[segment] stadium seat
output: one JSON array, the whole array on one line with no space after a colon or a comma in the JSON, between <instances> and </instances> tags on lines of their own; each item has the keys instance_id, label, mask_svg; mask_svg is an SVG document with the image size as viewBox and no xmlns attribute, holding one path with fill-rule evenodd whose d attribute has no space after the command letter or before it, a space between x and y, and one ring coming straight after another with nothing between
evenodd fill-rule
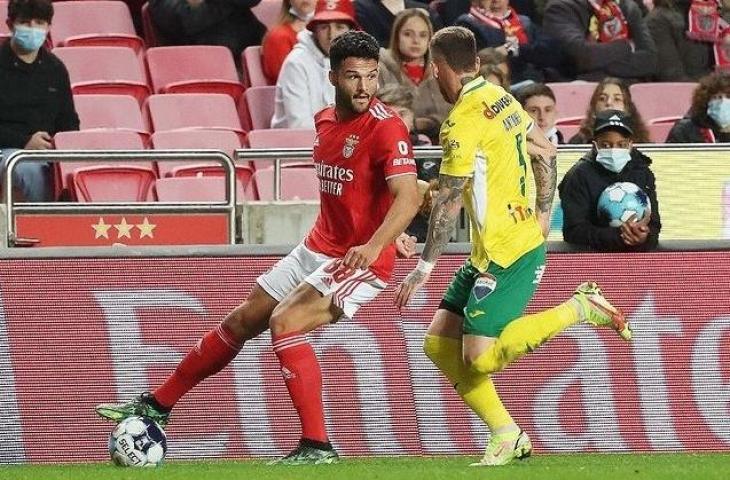
<instances>
[{"instance_id":1,"label":"stadium seat","mask_svg":"<svg viewBox=\"0 0 730 480\"><path fill-rule=\"evenodd\" d=\"M248 144L250 148L260 149L275 148L312 148L316 134L315 130L301 129L261 129L248 131ZM253 158L251 161L256 169L266 168L272 165L272 160L264 159L258 160ZM295 162L302 163L302 159L296 159Z\"/></svg>"},{"instance_id":2,"label":"stadium seat","mask_svg":"<svg viewBox=\"0 0 730 480\"><path fill-rule=\"evenodd\" d=\"M79 168L73 172L73 185L76 198L80 202L143 202L155 199L153 187L156 177L154 171L148 167L127 165L119 166L104 165L106 166L94 166Z\"/></svg>"},{"instance_id":3,"label":"stadium seat","mask_svg":"<svg viewBox=\"0 0 730 480\"><path fill-rule=\"evenodd\" d=\"M583 117L588 107L593 93L597 85L595 82L567 82L565 83L549 83L547 84L554 92L556 99L556 107L561 118L572 117Z\"/></svg>"},{"instance_id":4,"label":"stadium seat","mask_svg":"<svg viewBox=\"0 0 730 480\"><path fill-rule=\"evenodd\" d=\"M87 0L82 2L76 1L68 1L54 2L54 14L51 29L51 38L54 46L122 46L132 48L135 52L140 53L144 51L144 41L136 35L129 7L123 1L105 0Z\"/></svg>"},{"instance_id":5,"label":"stadium seat","mask_svg":"<svg viewBox=\"0 0 730 480\"><path fill-rule=\"evenodd\" d=\"M196 176L192 177L170 177L157 179L155 183L155 188L158 201L163 202L223 202L226 198L226 186L224 177L216 176ZM238 204L244 199L244 188L237 178L236 185L236 200Z\"/></svg>"},{"instance_id":6,"label":"stadium seat","mask_svg":"<svg viewBox=\"0 0 730 480\"><path fill-rule=\"evenodd\" d=\"M672 129L673 125L672 123L657 123L655 124L650 124L647 126L649 133L650 139L652 143L665 143L669 132Z\"/></svg>"},{"instance_id":7,"label":"stadium seat","mask_svg":"<svg viewBox=\"0 0 730 480\"><path fill-rule=\"evenodd\" d=\"M52 50L65 64L69 72L73 94L122 94L134 96L141 105L150 92L145 74L133 49L126 47L113 47L92 46L88 47L57 47Z\"/></svg>"},{"instance_id":8,"label":"stadium seat","mask_svg":"<svg viewBox=\"0 0 730 480\"><path fill-rule=\"evenodd\" d=\"M145 148L139 135L133 132L116 130L90 130L88 131L79 131L59 132L54 137L55 148L63 150L141 150ZM76 169L94 166L110 166L110 163L100 160L99 164L86 162L56 162L56 172L57 184L64 190L72 191L73 179L73 173ZM150 162L129 162L134 166L141 166L154 172L154 163Z\"/></svg>"},{"instance_id":9,"label":"stadium seat","mask_svg":"<svg viewBox=\"0 0 730 480\"><path fill-rule=\"evenodd\" d=\"M269 129L274 112L274 102L276 86L267 86L265 87L251 87L245 91L239 104L239 115L242 123L247 130L262 129Z\"/></svg>"},{"instance_id":10,"label":"stadium seat","mask_svg":"<svg viewBox=\"0 0 730 480\"><path fill-rule=\"evenodd\" d=\"M148 67L154 93L220 93L230 95L235 101L239 100L244 89L238 78L238 74L229 49L222 46L194 45L196 46L174 46L150 48L146 53Z\"/></svg>"},{"instance_id":11,"label":"stadium seat","mask_svg":"<svg viewBox=\"0 0 730 480\"><path fill-rule=\"evenodd\" d=\"M250 46L245 48L241 55L241 63L244 74L244 83L247 88L252 87L258 87L269 86L271 85L264 74L261 55L261 46Z\"/></svg>"},{"instance_id":12,"label":"stadium seat","mask_svg":"<svg viewBox=\"0 0 730 480\"><path fill-rule=\"evenodd\" d=\"M149 10L149 2L145 2L141 8L141 15L144 38L147 48L150 48L164 45L164 41L160 33L157 29L151 17Z\"/></svg>"},{"instance_id":13,"label":"stadium seat","mask_svg":"<svg viewBox=\"0 0 730 480\"><path fill-rule=\"evenodd\" d=\"M280 15L282 2L279 0L262 0L257 5L252 8L252 11L261 22L270 30L278 21Z\"/></svg>"},{"instance_id":14,"label":"stadium seat","mask_svg":"<svg viewBox=\"0 0 730 480\"><path fill-rule=\"evenodd\" d=\"M580 130L580 125L574 124L568 125L559 125L558 130L563 134L564 142L566 143Z\"/></svg>"},{"instance_id":15,"label":"stadium seat","mask_svg":"<svg viewBox=\"0 0 730 480\"><path fill-rule=\"evenodd\" d=\"M319 182L313 165L305 165L301 163L293 166L281 168L281 200L315 200L319 199ZM258 199L263 200L274 200L274 167L267 167L269 168L260 169L255 172L251 187L257 188Z\"/></svg>"},{"instance_id":16,"label":"stadium seat","mask_svg":"<svg viewBox=\"0 0 730 480\"><path fill-rule=\"evenodd\" d=\"M206 129L231 131L238 134L241 142L245 141L245 134L242 129L234 101L230 96L222 94L156 94L149 97L146 103L147 110L154 131L185 129Z\"/></svg>"},{"instance_id":17,"label":"stadium seat","mask_svg":"<svg viewBox=\"0 0 730 480\"><path fill-rule=\"evenodd\" d=\"M156 132L152 136L151 140L153 148L169 150L174 149L186 149L190 150L209 149L221 150L233 158L235 150L241 147L240 139L235 132L223 130L202 130L177 130ZM157 161L159 177L171 176L173 170L179 167L191 167L203 165L220 165L216 163L202 163L173 161Z\"/></svg>"},{"instance_id":18,"label":"stadium seat","mask_svg":"<svg viewBox=\"0 0 730 480\"><path fill-rule=\"evenodd\" d=\"M691 108L692 96L697 84L692 82L658 82L656 83L641 83L630 85L630 90L633 101L642 117L646 120L661 117L670 117L672 116L681 117Z\"/></svg>"},{"instance_id":19,"label":"stadium seat","mask_svg":"<svg viewBox=\"0 0 730 480\"><path fill-rule=\"evenodd\" d=\"M6 23L7 17L8 1L4 0L0 0L0 42L5 37L10 37L10 32L9 28Z\"/></svg>"},{"instance_id":20,"label":"stadium seat","mask_svg":"<svg viewBox=\"0 0 730 480\"><path fill-rule=\"evenodd\" d=\"M145 125L139 105L135 98L127 95L74 95L75 108L80 120L80 130L105 129L125 130L137 133L142 139L144 144L148 144L150 135L148 127Z\"/></svg>"}]
</instances>

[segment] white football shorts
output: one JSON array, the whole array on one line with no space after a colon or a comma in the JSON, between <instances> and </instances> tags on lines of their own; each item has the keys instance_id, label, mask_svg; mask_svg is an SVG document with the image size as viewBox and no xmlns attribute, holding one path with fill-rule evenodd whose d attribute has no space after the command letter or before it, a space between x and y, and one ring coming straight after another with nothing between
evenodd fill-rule
<instances>
[{"instance_id":1,"label":"white football shorts","mask_svg":"<svg viewBox=\"0 0 730 480\"><path fill-rule=\"evenodd\" d=\"M270 295L276 300L280 302L303 281L310 284L324 296L332 295L332 302L343 311L345 316L351 319L359 308L376 297L388 285L369 270L360 269L354 270L341 267L341 258L336 258L312 251L301 243L286 256L274 265L272 269L257 278L257 283Z\"/></svg>"}]
</instances>

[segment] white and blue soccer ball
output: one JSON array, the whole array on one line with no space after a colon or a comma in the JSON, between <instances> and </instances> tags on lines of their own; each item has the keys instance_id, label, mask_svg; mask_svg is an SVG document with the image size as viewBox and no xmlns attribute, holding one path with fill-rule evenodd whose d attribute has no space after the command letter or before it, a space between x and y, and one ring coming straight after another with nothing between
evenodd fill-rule
<instances>
[{"instance_id":1,"label":"white and blue soccer ball","mask_svg":"<svg viewBox=\"0 0 730 480\"><path fill-rule=\"evenodd\" d=\"M130 467L155 467L161 464L165 456L167 449L166 435L163 429L154 421L146 417L133 416L127 418L118 424L112 432L109 439L109 452L114 463L119 466Z\"/></svg>"},{"instance_id":2,"label":"white and blue soccer ball","mask_svg":"<svg viewBox=\"0 0 730 480\"><path fill-rule=\"evenodd\" d=\"M597 213L599 218L605 221L612 227L618 227L634 215L637 221L643 218L649 206L649 199L647 195L640 187L633 183L629 182L617 182L606 187L599 197L597 205Z\"/></svg>"}]
</instances>

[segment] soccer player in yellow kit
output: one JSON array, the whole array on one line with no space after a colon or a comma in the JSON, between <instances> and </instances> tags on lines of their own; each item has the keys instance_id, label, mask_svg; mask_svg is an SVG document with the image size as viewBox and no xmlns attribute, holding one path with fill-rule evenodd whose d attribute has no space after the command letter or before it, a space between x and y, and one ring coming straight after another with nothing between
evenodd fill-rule
<instances>
[{"instance_id":1,"label":"soccer player in yellow kit","mask_svg":"<svg viewBox=\"0 0 730 480\"><path fill-rule=\"evenodd\" d=\"M417 266L396 290L396 305L404 306L420 286L426 283L437 259L448 242L463 202L471 220L472 250L467 262L455 273L423 341L425 353L448 379L465 402L487 424L491 434L484 456L475 466L502 465L530 455L532 448L528 435L519 428L501 402L490 377L513 361L536 348L564 329L580 321L615 329L624 340L631 339L631 331L622 314L605 299L597 285L591 282L581 284L570 299L558 306L536 314L523 316L523 311L536 290L545 269L545 246L556 183L556 150L511 94L478 76L479 65L473 33L461 27L448 27L434 34L431 45L434 70L442 95L454 106L441 128L440 138L443 151L438 196L434 200L425 247ZM528 159L534 174L536 187L535 209L529 207L526 193L526 174Z\"/></svg>"}]
</instances>

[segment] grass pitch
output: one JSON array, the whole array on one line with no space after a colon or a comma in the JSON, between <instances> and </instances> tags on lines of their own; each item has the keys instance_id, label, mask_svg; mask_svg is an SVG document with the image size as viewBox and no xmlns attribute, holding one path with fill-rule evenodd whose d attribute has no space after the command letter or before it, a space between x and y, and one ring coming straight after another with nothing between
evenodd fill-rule
<instances>
[{"instance_id":1,"label":"grass pitch","mask_svg":"<svg viewBox=\"0 0 730 480\"><path fill-rule=\"evenodd\" d=\"M24 465L0 467L0 480L51 479L85 480L128 479L182 480L187 479L236 480L331 480L369 479L388 480L470 479L509 480L583 480L587 479L626 480L695 480L727 480L730 476L730 454L602 454L540 455L503 467L468 468L469 463L475 461L477 457L450 457L346 459L335 465L311 466L268 466L261 461L170 462L158 469L133 469L116 467L110 464Z\"/></svg>"}]
</instances>

